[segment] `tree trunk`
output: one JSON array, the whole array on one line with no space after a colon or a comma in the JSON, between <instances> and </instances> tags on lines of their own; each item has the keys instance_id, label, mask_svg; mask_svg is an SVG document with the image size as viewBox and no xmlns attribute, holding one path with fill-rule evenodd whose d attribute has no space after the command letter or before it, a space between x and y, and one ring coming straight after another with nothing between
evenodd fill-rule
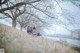
<instances>
[{"instance_id":1,"label":"tree trunk","mask_svg":"<svg viewBox=\"0 0 80 53\"><path fill-rule=\"evenodd\" d=\"M16 28L16 19L13 19L12 22L12 27Z\"/></svg>"}]
</instances>

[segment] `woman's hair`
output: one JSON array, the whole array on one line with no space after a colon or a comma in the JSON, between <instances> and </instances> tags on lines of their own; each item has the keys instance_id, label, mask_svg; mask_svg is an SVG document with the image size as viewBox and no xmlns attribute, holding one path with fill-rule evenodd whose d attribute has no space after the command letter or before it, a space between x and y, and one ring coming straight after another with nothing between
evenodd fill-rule
<instances>
[{"instance_id":1,"label":"woman's hair","mask_svg":"<svg viewBox=\"0 0 80 53\"><path fill-rule=\"evenodd\" d=\"M36 29L35 25L33 28L34 29Z\"/></svg>"}]
</instances>

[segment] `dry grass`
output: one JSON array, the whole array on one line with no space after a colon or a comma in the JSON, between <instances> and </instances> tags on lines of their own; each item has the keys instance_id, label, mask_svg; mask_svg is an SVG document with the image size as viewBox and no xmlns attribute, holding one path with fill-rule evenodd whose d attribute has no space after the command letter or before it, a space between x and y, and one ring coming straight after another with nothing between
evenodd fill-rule
<instances>
[{"instance_id":1,"label":"dry grass","mask_svg":"<svg viewBox=\"0 0 80 53\"><path fill-rule=\"evenodd\" d=\"M36 36L38 37L36 37L29 34L25 32L23 32L14 28L13 28L0 24L0 36L4 34L5 35L2 39L3 43L4 41L5 50L6 48L6 53L80 53L72 49L68 46L66 46L58 42L56 42L52 40L48 40L41 37Z\"/></svg>"}]
</instances>

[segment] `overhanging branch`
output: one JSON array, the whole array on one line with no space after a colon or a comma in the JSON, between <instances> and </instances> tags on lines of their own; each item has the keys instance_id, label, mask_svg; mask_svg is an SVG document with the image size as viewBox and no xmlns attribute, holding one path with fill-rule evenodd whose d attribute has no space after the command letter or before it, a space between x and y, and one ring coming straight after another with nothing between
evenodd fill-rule
<instances>
[{"instance_id":1,"label":"overhanging branch","mask_svg":"<svg viewBox=\"0 0 80 53\"><path fill-rule=\"evenodd\" d=\"M39 1L41 0L34 0L36 1L24 2L23 2L15 4L12 6L1 9L0 8L0 13L1 13L7 10L14 9L16 7L22 6L22 5L34 3Z\"/></svg>"},{"instance_id":2,"label":"overhanging branch","mask_svg":"<svg viewBox=\"0 0 80 53\"><path fill-rule=\"evenodd\" d=\"M0 19L4 19L9 17L0 17Z\"/></svg>"},{"instance_id":3,"label":"overhanging branch","mask_svg":"<svg viewBox=\"0 0 80 53\"><path fill-rule=\"evenodd\" d=\"M10 0L4 0L2 3L2 0L0 0L1 4L0 2L0 6L8 2Z\"/></svg>"},{"instance_id":4,"label":"overhanging branch","mask_svg":"<svg viewBox=\"0 0 80 53\"><path fill-rule=\"evenodd\" d=\"M47 14L49 13L47 13L41 9L38 8L31 4L28 4L31 6L36 9L40 11L46 15L51 18L56 18Z\"/></svg>"},{"instance_id":5,"label":"overhanging branch","mask_svg":"<svg viewBox=\"0 0 80 53\"><path fill-rule=\"evenodd\" d=\"M28 14L29 14L34 17L36 18L43 23L47 23L43 21L36 15L28 12L24 12Z\"/></svg>"}]
</instances>

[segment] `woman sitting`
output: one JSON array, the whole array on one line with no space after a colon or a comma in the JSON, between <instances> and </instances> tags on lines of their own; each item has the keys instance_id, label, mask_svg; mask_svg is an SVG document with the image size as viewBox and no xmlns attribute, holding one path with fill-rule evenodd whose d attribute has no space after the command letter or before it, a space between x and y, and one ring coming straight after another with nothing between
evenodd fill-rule
<instances>
[{"instance_id":1,"label":"woman sitting","mask_svg":"<svg viewBox=\"0 0 80 53\"><path fill-rule=\"evenodd\" d=\"M32 27L28 26L27 28L27 32L30 33L32 33L33 30Z\"/></svg>"}]
</instances>

